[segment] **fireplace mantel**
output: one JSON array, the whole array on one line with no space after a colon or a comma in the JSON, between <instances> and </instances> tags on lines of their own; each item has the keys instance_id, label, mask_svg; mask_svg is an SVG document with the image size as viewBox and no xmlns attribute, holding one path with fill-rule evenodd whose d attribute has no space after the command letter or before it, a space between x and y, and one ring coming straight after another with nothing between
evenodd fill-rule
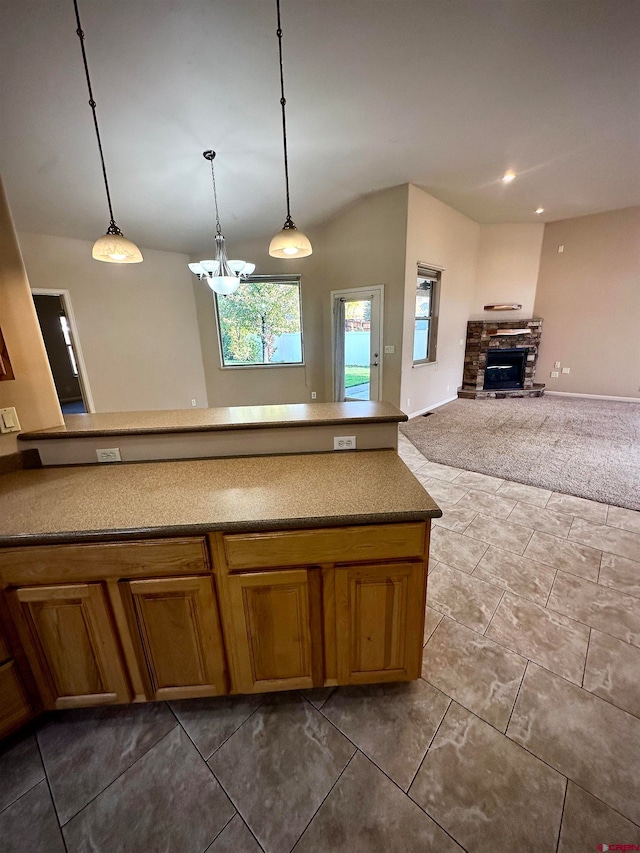
<instances>
[{"instance_id":1,"label":"fireplace mantel","mask_svg":"<svg viewBox=\"0 0 640 853\"><path fill-rule=\"evenodd\" d=\"M469 321L467 325L467 335L462 388L458 392L459 397L482 399L512 396L542 396L545 386L534 382L536 365L542 330L542 318L534 318L527 320L521 319L501 322L491 321ZM510 389L485 389L485 374L488 352L501 349L519 349L526 350L526 361L522 388Z\"/></svg>"}]
</instances>

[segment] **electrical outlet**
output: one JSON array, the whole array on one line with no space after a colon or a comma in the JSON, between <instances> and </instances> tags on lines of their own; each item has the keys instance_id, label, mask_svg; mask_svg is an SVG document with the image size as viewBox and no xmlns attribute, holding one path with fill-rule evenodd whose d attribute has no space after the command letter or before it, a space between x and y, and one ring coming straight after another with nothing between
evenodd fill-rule
<instances>
[{"instance_id":1,"label":"electrical outlet","mask_svg":"<svg viewBox=\"0 0 640 853\"><path fill-rule=\"evenodd\" d=\"M558 378L559 376L559 372L557 371L553 371L550 373L550 377L553 378Z\"/></svg>"},{"instance_id":2,"label":"electrical outlet","mask_svg":"<svg viewBox=\"0 0 640 853\"><path fill-rule=\"evenodd\" d=\"M13 407L9 407L0 409L0 433L4 433L19 432L21 428L17 415L16 409Z\"/></svg>"},{"instance_id":3,"label":"electrical outlet","mask_svg":"<svg viewBox=\"0 0 640 853\"><path fill-rule=\"evenodd\" d=\"M554 364L554 368L557 369L558 369L561 367L561 363L560 361L556 361Z\"/></svg>"},{"instance_id":4,"label":"electrical outlet","mask_svg":"<svg viewBox=\"0 0 640 853\"><path fill-rule=\"evenodd\" d=\"M406 398L406 405L408 408L411 404L411 402L410 398Z\"/></svg>"},{"instance_id":5,"label":"electrical outlet","mask_svg":"<svg viewBox=\"0 0 640 853\"><path fill-rule=\"evenodd\" d=\"M100 449L96 449L97 458L99 462L103 463L108 462L117 462L121 461L121 457L119 448L104 448Z\"/></svg>"},{"instance_id":6,"label":"electrical outlet","mask_svg":"<svg viewBox=\"0 0 640 853\"><path fill-rule=\"evenodd\" d=\"M562 368L562 373L564 374L568 374L570 373L570 369L569 367L566 367Z\"/></svg>"},{"instance_id":7,"label":"electrical outlet","mask_svg":"<svg viewBox=\"0 0 640 853\"><path fill-rule=\"evenodd\" d=\"M352 450L356 449L356 436L334 436L334 450Z\"/></svg>"},{"instance_id":8,"label":"electrical outlet","mask_svg":"<svg viewBox=\"0 0 640 853\"><path fill-rule=\"evenodd\" d=\"M564 253L564 245L558 245L558 250L557 248L558 253Z\"/></svg>"},{"instance_id":9,"label":"electrical outlet","mask_svg":"<svg viewBox=\"0 0 640 853\"><path fill-rule=\"evenodd\" d=\"M385 345L384 349L384 353L387 354L394 354L395 352L395 346L393 345Z\"/></svg>"},{"instance_id":10,"label":"electrical outlet","mask_svg":"<svg viewBox=\"0 0 640 853\"><path fill-rule=\"evenodd\" d=\"M313 391L311 393L311 398L312 400L316 400L317 398L317 392Z\"/></svg>"},{"instance_id":11,"label":"electrical outlet","mask_svg":"<svg viewBox=\"0 0 640 853\"><path fill-rule=\"evenodd\" d=\"M461 347L464 343L464 340L465 339L461 338L459 340L459 344Z\"/></svg>"},{"instance_id":12,"label":"electrical outlet","mask_svg":"<svg viewBox=\"0 0 640 853\"><path fill-rule=\"evenodd\" d=\"M191 405L192 407L196 407L197 406L197 402L195 398L192 398L191 401Z\"/></svg>"}]
</instances>

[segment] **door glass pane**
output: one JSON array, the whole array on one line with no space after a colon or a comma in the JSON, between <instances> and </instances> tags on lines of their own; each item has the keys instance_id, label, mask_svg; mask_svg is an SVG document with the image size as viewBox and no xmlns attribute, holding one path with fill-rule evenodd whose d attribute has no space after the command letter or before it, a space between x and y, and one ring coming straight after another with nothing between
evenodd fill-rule
<instances>
[{"instance_id":1,"label":"door glass pane","mask_svg":"<svg viewBox=\"0 0 640 853\"><path fill-rule=\"evenodd\" d=\"M370 375L371 347L371 299L345 301L345 399L366 400L371 400Z\"/></svg>"}]
</instances>

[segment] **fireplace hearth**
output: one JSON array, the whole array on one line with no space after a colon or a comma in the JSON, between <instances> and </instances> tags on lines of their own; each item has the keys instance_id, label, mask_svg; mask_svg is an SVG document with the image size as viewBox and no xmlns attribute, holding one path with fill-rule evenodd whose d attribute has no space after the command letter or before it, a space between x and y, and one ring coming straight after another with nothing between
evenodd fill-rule
<instances>
[{"instance_id":1,"label":"fireplace hearth","mask_svg":"<svg viewBox=\"0 0 640 853\"><path fill-rule=\"evenodd\" d=\"M542 396L545 386L534 382L536 365L542 329L542 319L537 318L528 320L518 320L499 322L469 321L467 325L467 337L462 388L458 392L458 397L475 398Z\"/></svg>"}]
</instances>

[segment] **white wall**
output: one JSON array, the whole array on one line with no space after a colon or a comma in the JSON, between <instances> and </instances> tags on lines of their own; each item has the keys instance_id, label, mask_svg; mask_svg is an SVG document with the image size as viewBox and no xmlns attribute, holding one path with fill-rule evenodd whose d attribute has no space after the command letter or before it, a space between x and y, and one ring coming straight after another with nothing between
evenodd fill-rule
<instances>
[{"instance_id":1,"label":"white wall","mask_svg":"<svg viewBox=\"0 0 640 853\"><path fill-rule=\"evenodd\" d=\"M475 298L476 268L480 236L480 225L413 185L409 185L404 304L404 331L402 351L402 376L400 408L408 414L417 414L455 396L462 379L467 324ZM418 262L444 269L442 273L438 328L437 361L432 364L413 366L413 334L417 269Z\"/></svg>"},{"instance_id":2,"label":"white wall","mask_svg":"<svg viewBox=\"0 0 640 853\"><path fill-rule=\"evenodd\" d=\"M102 263L91 259L91 242L22 232L19 239L31 288L68 289L77 323L79 340L86 364L90 389L98 412L189 408L193 398L199 407L208 406L191 273L187 269L187 255L141 248L145 259L142 264L126 265Z\"/></svg>"},{"instance_id":3,"label":"white wall","mask_svg":"<svg viewBox=\"0 0 640 853\"><path fill-rule=\"evenodd\" d=\"M533 315L544 229L544 223L481 225L476 276L476 286L469 319L475 320L498 319L530 319ZM493 303L518 303L522 305L521 311L498 312L484 311L484 305Z\"/></svg>"}]
</instances>

